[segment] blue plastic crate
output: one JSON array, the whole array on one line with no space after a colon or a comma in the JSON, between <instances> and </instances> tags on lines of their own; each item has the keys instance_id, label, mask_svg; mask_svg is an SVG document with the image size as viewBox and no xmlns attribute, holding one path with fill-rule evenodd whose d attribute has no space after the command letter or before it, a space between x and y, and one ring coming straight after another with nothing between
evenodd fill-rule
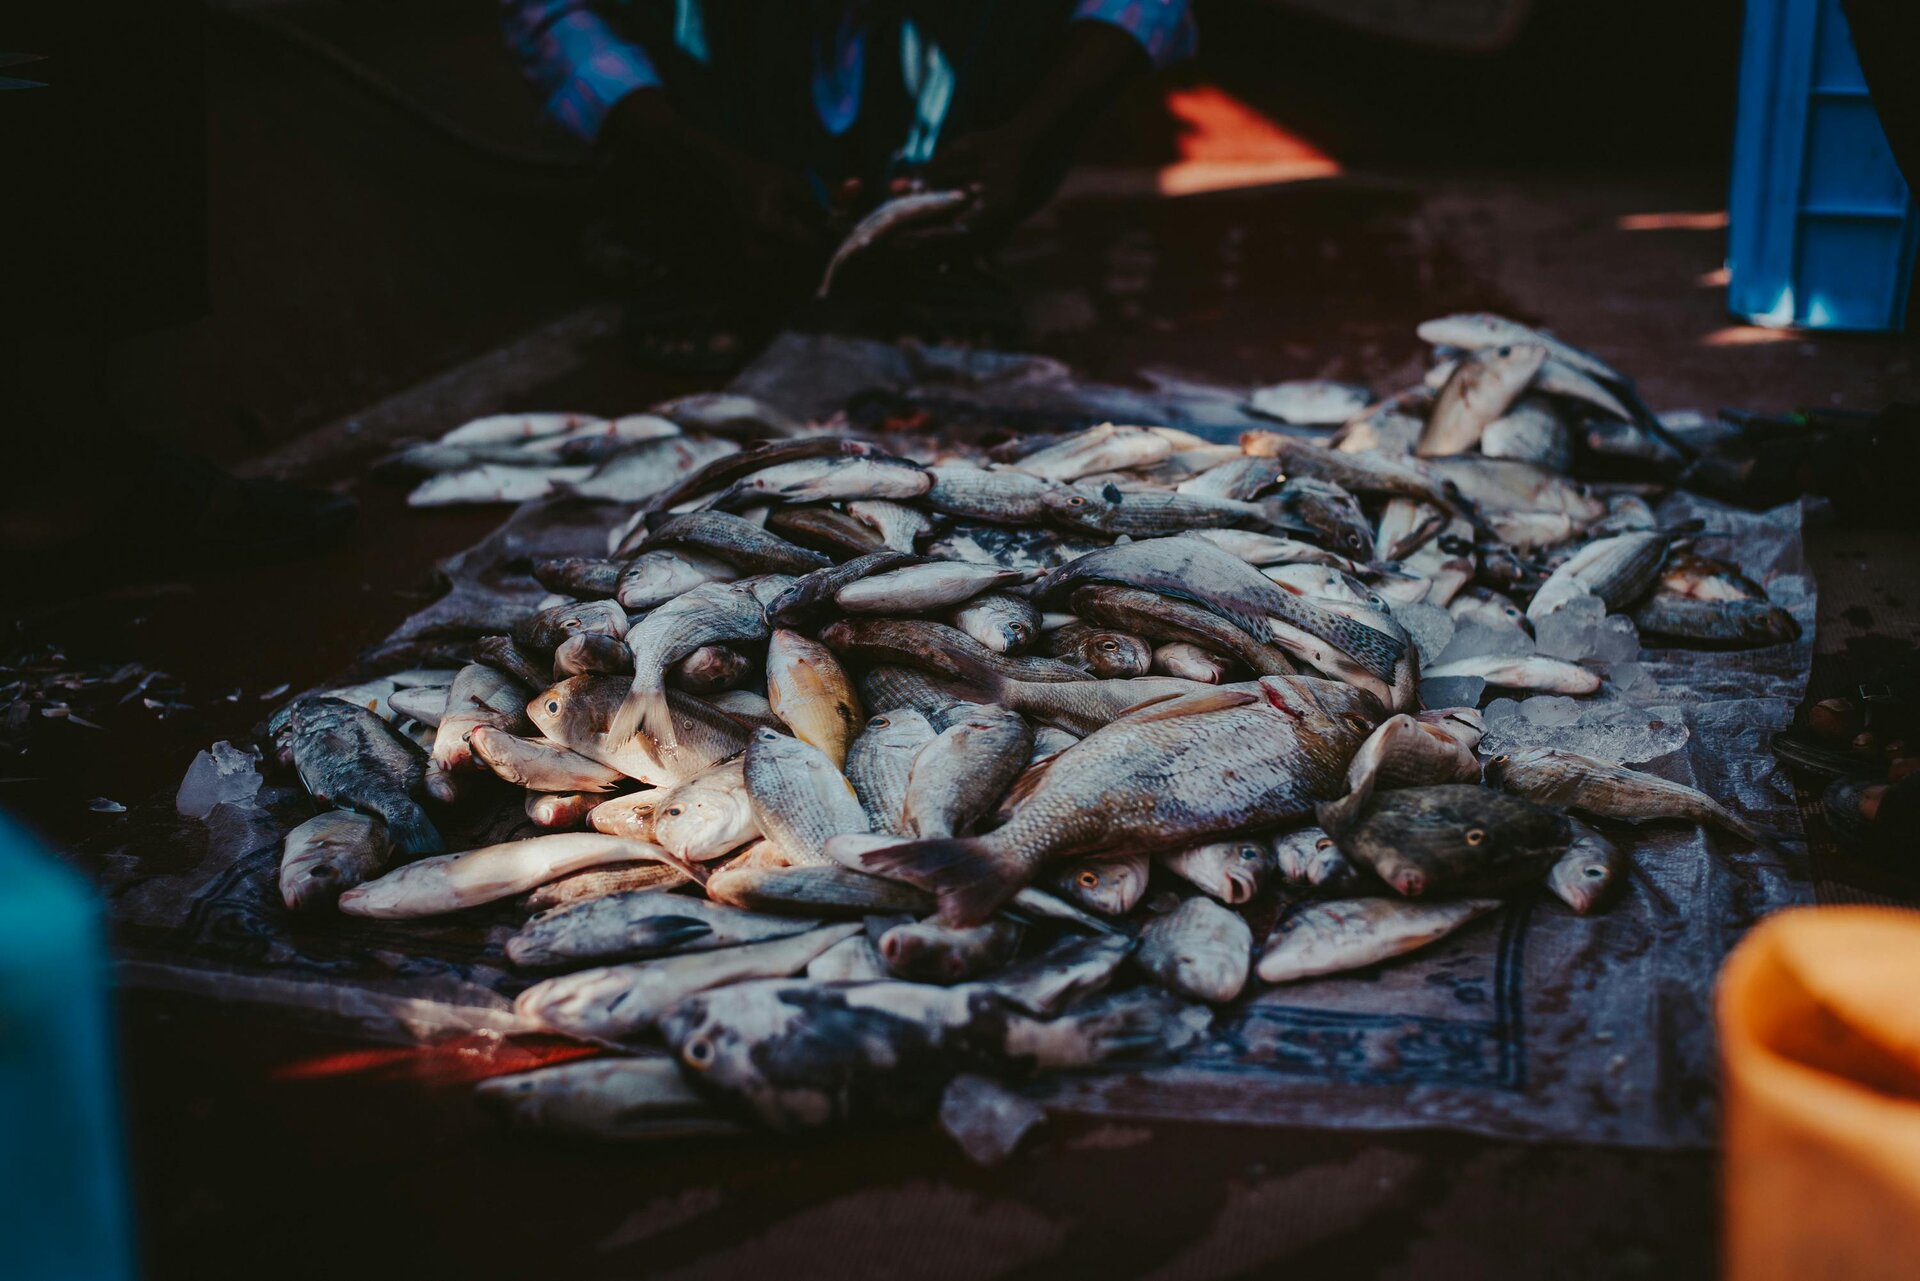
<instances>
[{"instance_id":1,"label":"blue plastic crate","mask_svg":"<svg viewBox=\"0 0 1920 1281\"><path fill-rule=\"evenodd\" d=\"M1729 214L1729 308L1759 325L1881 332L1903 328L1920 227L1914 199L1891 153L1867 90L1839 0L1747 0Z\"/></svg>"}]
</instances>

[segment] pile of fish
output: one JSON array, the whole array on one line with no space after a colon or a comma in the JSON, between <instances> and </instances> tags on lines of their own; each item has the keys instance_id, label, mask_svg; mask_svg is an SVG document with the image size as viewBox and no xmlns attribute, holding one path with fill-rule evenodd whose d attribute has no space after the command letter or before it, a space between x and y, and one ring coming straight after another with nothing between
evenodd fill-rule
<instances>
[{"instance_id":1,"label":"pile of fish","mask_svg":"<svg viewBox=\"0 0 1920 1281\"><path fill-rule=\"evenodd\" d=\"M486 421L411 452L474 468L516 468L507 456L607 452L574 492L628 504L609 510L607 555L532 564L547 597L504 633L476 639L466 664L298 698L268 723L274 749L325 810L287 837L280 883L288 907L404 921L484 907L521 914L504 955L529 976L515 1009L534 1024L618 1050L666 1047L489 1081L482 1090L526 1123L610 1135L704 1132L746 1116L783 1129L929 1113L955 1076L1027 1077L1167 1051L1249 987L1356 970L1428 945L1539 886L1586 914L1623 878L1622 825L1660 819L1716 825L1745 842L1769 839L1704 793L1606 760L1544 747L1480 756L1486 694L1604 697L1639 654L1638 632L1728 646L1791 640L1793 620L1732 565L1709 557L1628 488L1604 498L1566 474L1592 437L1646 453L1670 449L1619 375L1590 355L1495 316L1456 316L1421 327L1442 352L1444 377L1382 400L1323 382L1264 389L1252 407L1290 423L1222 445L1167 427L1114 425L908 459L870 441L800 428L737 396L606 423L548 415ZM442 848L441 817L514 790L541 834L456 852ZM695 439L674 422L728 423Z\"/></svg>"}]
</instances>

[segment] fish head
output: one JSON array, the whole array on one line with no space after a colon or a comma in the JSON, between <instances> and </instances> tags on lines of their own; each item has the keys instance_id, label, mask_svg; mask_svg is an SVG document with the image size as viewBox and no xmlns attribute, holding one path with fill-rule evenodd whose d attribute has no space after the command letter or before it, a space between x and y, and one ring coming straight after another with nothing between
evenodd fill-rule
<instances>
[{"instance_id":1,"label":"fish head","mask_svg":"<svg viewBox=\"0 0 1920 1281\"><path fill-rule=\"evenodd\" d=\"M1101 630L1087 633L1079 644L1080 657L1088 673L1103 679L1128 679L1148 674L1152 662L1152 649L1144 639L1125 632Z\"/></svg>"},{"instance_id":2,"label":"fish head","mask_svg":"<svg viewBox=\"0 0 1920 1281\"><path fill-rule=\"evenodd\" d=\"M738 832L738 818L743 802L739 794L719 789L684 787L667 796L656 806L653 817L653 841L681 858L697 858L725 852L734 833Z\"/></svg>"},{"instance_id":3,"label":"fish head","mask_svg":"<svg viewBox=\"0 0 1920 1281\"><path fill-rule=\"evenodd\" d=\"M1599 904L1616 882L1620 859L1617 849L1596 833L1578 838L1563 857L1553 865L1548 874L1549 889L1579 914L1586 914Z\"/></svg>"},{"instance_id":4,"label":"fish head","mask_svg":"<svg viewBox=\"0 0 1920 1281\"><path fill-rule=\"evenodd\" d=\"M1480 872L1532 861L1549 852L1564 851L1572 839L1571 825L1563 813L1490 788L1473 785L1444 785L1385 792L1349 839L1357 840L1380 876L1405 896L1414 898Z\"/></svg>"},{"instance_id":5,"label":"fish head","mask_svg":"<svg viewBox=\"0 0 1920 1281\"><path fill-rule=\"evenodd\" d=\"M744 654L725 646L703 646L685 659L678 667L679 674L689 687L705 691L716 691L732 686L747 674L752 664Z\"/></svg>"},{"instance_id":6,"label":"fish head","mask_svg":"<svg viewBox=\"0 0 1920 1281\"><path fill-rule=\"evenodd\" d=\"M1275 850L1266 842L1252 837L1241 840L1220 843L1220 897L1229 905L1238 906L1249 902L1261 892L1277 865Z\"/></svg>"},{"instance_id":7,"label":"fish head","mask_svg":"<svg viewBox=\"0 0 1920 1281\"><path fill-rule=\"evenodd\" d=\"M968 970L967 959L942 931L930 931L920 926L902 926L889 930L877 945L889 971L898 977L912 981L951 984L965 978Z\"/></svg>"},{"instance_id":8,"label":"fish head","mask_svg":"<svg viewBox=\"0 0 1920 1281\"><path fill-rule=\"evenodd\" d=\"M1431 730L1445 735L1470 751L1476 750L1486 730L1484 718L1478 709L1469 707L1456 707L1421 711L1415 718Z\"/></svg>"},{"instance_id":9,"label":"fish head","mask_svg":"<svg viewBox=\"0 0 1920 1281\"><path fill-rule=\"evenodd\" d=\"M1051 519L1076 528L1099 531L1106 528L1124 501L1124 492L1109 483L1096 488L1090 485L1063 485L1050 488L1043 492L1041 500L1043 508Z\"/></svg>"},{"instance_id":10,"label":"fish head","mask_svg":"<svg viewBox=\"0 0 1920 1281\"><path fill-rule=\"evenodd\" d=\"M1080 860L1064 871L1056 883L1061 892L1073 902L1091 911L1111 916L1123 915L1135 906L1144 893L1147 881L1146 868L1131 859Z\"/></svg>"}]
</instances>

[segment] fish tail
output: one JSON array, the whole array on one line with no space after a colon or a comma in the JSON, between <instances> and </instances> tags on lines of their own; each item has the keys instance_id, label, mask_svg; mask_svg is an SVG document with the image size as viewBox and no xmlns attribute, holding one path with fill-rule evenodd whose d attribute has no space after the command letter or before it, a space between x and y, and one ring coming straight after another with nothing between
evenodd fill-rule
<instances>
[{"instance_id":1,"label":"fish tail","mask_svg":"<svg viewBox=\"0 0 1920 1281\"><path fill-rule=\"evenodd\" d=\"M609 721L605 737L608 745L623 745L642 732L663 749L675 746L670 711L665 695L664 684L657 674L650 681L648 676L637 670L631 688Z\"/></svg>"},{"instance_id":2,"label":"fish tail","mask_svg":"<svg viewBox=\"0 0 1920 1281\"><path fill-rule=\"evenodd\" d=\"M859 853L862 870L923 887L939 896L941 923L954 927L979 925L1029 881L1033 868L1013 852L997 849L989 838L942 838L897 844Z\"/></svg>"},{"instance_id":3,"label":"fish tail","mask_svg":"<svg viewBox=\"0 0 1920 1281\"><path fill-rule=\"evenodd\" d=\"M389 806L383 817L394 848L410 857L441 853L445 848L443 838L430 818L417 804L409 803Z\"/></svg>"},{"instance_id":4,"label":"fish tail","mask_svg":"<svg viewBox=\"0 0 1920 1281\"><path fill-rule=\"evenodd\" d=\"M1713 822L1751 844L1777 851L1781 849L1779 836L1772 832L1764 830L1738 816L1726 807L1710 800L1701 817L1707 821Z\"/></svg>"}]
</instances>

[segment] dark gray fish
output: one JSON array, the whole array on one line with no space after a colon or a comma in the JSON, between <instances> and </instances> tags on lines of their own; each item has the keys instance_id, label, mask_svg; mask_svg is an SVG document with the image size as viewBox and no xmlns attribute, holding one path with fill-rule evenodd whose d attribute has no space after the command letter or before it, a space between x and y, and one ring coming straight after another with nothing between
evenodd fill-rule
<instances>
[{"instance_id":1,"label":"dark gray fish","mask_svg":"<svg viewBox=\"0 0 1920 1281\"><path fill-rule=\"evenodd\" d=\"M1277 460L1242 456L1209 469L1176 485L1176 492L1246 502L1250 502L1273 489L1285 476Z\"/></svg>"},{"instance_id":2,"label":"dark gray fish","mask_svg":"<svg viewBox=\"0 0 1920 1281\"><path fill-rule=\"evenodd\" d=\"M336 698L306 698L294 703L289 720L293 765L307 791L320 803L369 814L383 820L394 848L409 856L437 853L445 848L441 836L421 805L428 760L425 753L374 712Z\"/></svg>"},{"instance_id":3,"label":"dark gray fish","mask_svg":"<svg viewBox=\"0 0 1920 1281\"><path fill-rule=\"evenodd\" d=\"M591 602L562 604L528 615L513 626L511 633L513 641L525 650L551 652L567 639L580 633L597 633L619 638L625 634L628 624L627 613L611 600L597 600Z\"/></svg>"},{"instance_id":4,"label":"dark gray fish","mask_svg":"<svg viewBox=\"0 0 1920 1281\"><path fill-rule=\"evenodd\" d=\"M1658 590L1633 610L1631 615L1642 634L1728 648L1757 648L1798 640L1801 628L1789 612L1767 600L1706 600Z\"/></svg>"},{"instance_id":5,"label":"dark gray fish","mask_svg":"<svg viewBox=\"0 0 1920 1281\"><path fill-rule=\"evenodd\" d=\"M1019 714L997 706L975 706L922 748L911 763L902 816L909 831L922 839L967 834L1024 769L1033 739L1033 729Z\"/></svg>"},{"instance_id":6,"label":"dark gray fish","mask_svg":"<svg viewBox=\"0 0 1920 1281\"><path fill-rule=\"evenodd\" d=\"M483 663L514 678L530 689L537 689L550 680L550 669L536 663L507 635L482 636L473 646L473 658L475 662Z\"/></svg>"},{"instance_id":7,"label":"dark gray fish","mask_svg":"<svg viewBox=\"0 0 1920 1281\"><path fill-rule=\"evenodd\" d=\"M1258 505L1158 489L1123 490L1113 483L1101 485L1085 484L1063 486L1048 496L1045 503L1048 518L1063 527L1110 536L1155 537L1196 529L1268 524L1268 513Z\"/></svg>"},{"instance_id":8,"label":"dark gray fish","mask_svg":"<svg viewBox=\"0 0 1920 1281\"><path fill-rule=\"evenodd\" d=\"M705 511L675 516L645 536L635 550L642 552L664 547L686 547L718 557L750 573L805 574L832 564L826 556L804 549L740 517L721 512Z\"/></svg>"},{"instance_id":9,"label":"dark gray fish","mask_svg":"<svg viewBox=\"0 0 1920 1281\"><path fill-rule=\"evenodd\" d=\"M913 886L835 865L773 867L756 865L726 867L709 879L707 891L718 901L755 911L779 913L804 912L819 917L852 917L899 912L926 913L935 905L931 895Z\"/></svg>"},{"instance_id":10,"label":"dark gray fish","mask_svg":"<svg viewBox=\"0 0 1920 1281\"><path fill-rule=\"evenodd\" d=\"M614 674L631 674L633 668L632 655L622 639L599 633L584 633L571 636L554 650L553 680L563 680L571 676L589 673Z\"/></svg>"},{"instance_id":11,"label":"dark gray fish","mask_svg":"<svg viewBox=\"0 0 1920 1281\"><path fill-rule=\"evenodd\" d=\"M714 510L734 511L777 504L914 498L924 493L932 480L922 465L892 455L876 452L861 456L830 456L789 462L762 469L740 478L706 502Z\"/></svg>"},{"instance_id":12,"label":"dark gray fish","mask_svg":"<svg viewBox=\"0 0 1920 1281\"><path fill-rule=\"evenodd\" d=\"M714 460L689 476L654 501L657 510L669 511L703 495L723 488L737 479L768 467L803 459L833 456L860 456L877 452L877 447L868 442L844 437L816 436L752 446Z\"/></svg>"},{"instance_id":13,"label":"dark gray fish","mask_svg":"<svg viewBox=\"0 0 1920 1281\"><path fill-rule=\"evenodd\" d=\"M1047 515L1047 499L1063 487L1012 468L980 468L967 464L951 463L932 467L933 484L921 500L934 510L953 517L998 524L1027 525L1040 523Z\"/></svg>"},{"instance_id":14,"label":"dark gray fish","mask_svg":"<svg viewBox=\"0 0 1920 1281\"><path fill-rule=\"evenodd\" d=\"M1141 636L1121 628L1096 626L1087 622L1076 622L1041 633L1040 646L1046 654L1100 679L1126 679L1147 675L1152 663L1152 646Z\"/></svg>"},{"instance_id":15,"label":"dark gray fish","mask_svg":"<svg viewBox=\"0 0 1920 1281\"><path fill-rule=\"evenodd\" d=\"M904 566L930 563L927 559L913 554L882 549L858 556L843 563L806 573L772 600L766 611L767 620L775 626L786 627L804 626L839 612L833 597L845 586L868 576Z\"/></svg>"},{"instance_id":16,"label":"dark gray fish","mask_svg":"<svg viewBox=\"0 0 1920 1281\"><path fill-rule=\"evenodd\" d=\"M1332 613L1273 582L1247 563L1201 538L1176 537L1138 541L1092 552L1045 576L1035 593L1038 601L1070 599L1072 591L1087 583L1110 582L1194 601L1239 626L1257 641L1274 643L1340 678L1390 684L1407 643L1372 627ZM1325 642L1335 653L1304 642L1302 636Z\"/></svg>"},{"instance_id":17,"label":"dark gray fish","mask_svg":"<svg viewBox=\"0 0 1920 1281\"><path fill-rule=\"evenodd\" d=\"M970 682L979 680L982 674L1004 679L1037 682L1083 682L1092 679L1086 673L1064 663L1040 658L1011 657L994 652L957 629L925 619L845 618L822 630L820 640L834 651L861 663L912 667L938 675L957 677Z\"/></svg>"},{"instance_id":18,"label":"dark gray fish","mask_svg":"<svg viewBox=\"0 0 1920 1281\"><path fill-rule=\"evenodd\" d=\"M765 528L800 546L834 557L859 556L873 551L886 550L884 539L875 528L846 513L826 505L794 505L778 508L769 514Z\"/></svg>"},{"instance_id":19,"label":"dark gray fish","mask_svg":"<svg viewBox=\"0 0 1920 1281\"><path fill-rule=\"evenodd\" d=\"M1286 523L1316 535L1324 546L1356 561L1371 561L1374 555L1374 541L1372 528L1353 495L1333 482L1305 476L1288 477L1271 502L1286 519Z\"/></svg>"},{"instance_id":20,"label":"dark gray fish","mask_svg":"<svg viewBox=\"0 0 1920 1281\"><path fill-rule=\"evenodd\" d=\"M1342 851L1406 897L1497 896L1540 882L1574 838L1565 814L1483 786L1445 785L1378 792L1357 822L1334 835Z\"/></svg>"},{"instance_id":21,"label":"dark gray fish","mask_svg":"<svg viewBox=\"0 0 1920 1281\"><path fill-rule=\"evenodd\" d=\"M879 938L877 948L889 972L895 977L911 981L947 985L967 981L999 970L1011 959L1023 933L1018 923L997 916L978 926L953 930L933 921L907 923L890 928Z\"/></svg>"},{"instance_id":22,"label":"dark gray fish","mask_svg":"<svg viewBox=\"0 0 1920 1281\"><path fill-rule=\"evenodd\" d=\"M533 565L533 576L546 590L582 599L595 599L613 597L625 562L601 558L569 557L537 559Z\"/></svg>"},{"instance_id":23,"label":"dark gray fish","mask_svg":"<svg viewBox=\"0 0 1920 1281\"><path fill-rule=\"evenodd\" d=\"M1084 855L1189 846L1207 839L1284 823L1304 816L1315 802L1336 796L1346 764L1372 727L1371 697L1337 683L1296 677L1267 677L1258 683L1261 695L1228 688L1188 686L1203 692L1154 705L1123 717L1028 772L1014 789L1012 816L1005 825L981 837L913 842L861 855L866 870L911 881L940 893L943 919L952 924L978 923L1032 878L1045 863Z\"/></svg>"},{"instance_id":24,"label":"dark gray fish","mask_svg":"<svg viewBox=\"0 0 1920 1281\"><path fill-rule=\"evenodd\" d=\"M762 915L678 893L652 890L622 892L574 903L532 917L505 945L506 956L517 965L534 967L690 953L765 941L801 933L820 926L819 919Z\"/></svg>"},{"instance_id":25,"label":"dark gray fish","mask_svg":"<svg viewBox=\"0 0 1920 1281\"><path fill-rule=\"evenodd\" d=\"M930 720L959 704L981 702L981 692L962 683L908 667L877 664L856 670L855 680L863 707L909 708Z\"/></svg>"},{"instance_id":26,"label":"dark gray fish","mask_svg":"<svg viewBox=\"0 0 1920 1281\"><path fill-rule=\"evenodd\" d=\"M1237 659L1258 675L1293 675L1296 669L1279 647L1257 641L1245 631L1198 604L1130 587L1111 584L1093 584L1074 591L1070 606L1081 618L1160 643L1187 643Z\"/></svg>"},{"instance_id":27,"label":"dark gray fish","mask_svg":"<svg viewBox=\"0 0 1920 1281\"><path fill-rule=\"evenodd\" d=\"M1045 1022L1026 1015L987 988L970 984L948 987L902 982L838 984L774 980L741 983L694 995L668 1011L660 1021L661 1032L688 1075L710 1092L735 1100L768 1125L787 1131L866 1121L911 1119L932 1113L949 1081L960 1071L978 1068L996 1073L1081 1068L1127 1054L1165 1052L1176 1012L1166 998L1118 997Z\"/></svg>"}]
</instances>

